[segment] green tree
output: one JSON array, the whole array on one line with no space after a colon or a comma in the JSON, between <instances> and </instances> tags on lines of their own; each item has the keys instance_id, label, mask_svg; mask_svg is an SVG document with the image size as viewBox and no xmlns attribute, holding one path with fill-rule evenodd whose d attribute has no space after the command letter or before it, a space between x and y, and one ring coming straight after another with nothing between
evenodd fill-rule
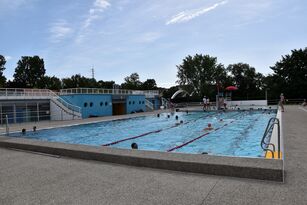
<instances>
[{"instance_id":1,"label":"green tree","mask_svg":"<svg viewBox=\"0 0 307 205\"><path fill-rule=\"evenodd\" d=\"M157 89L157 85L155 80L153 79L147 79L147 80L143 82L141 86L140 86L142 90L153 90Z\"/></svg>"},{"instance_id":2,"label":"green tree","mask_svg":"<svg viewBox=\"0 0 307 205\"><path fill-rule=\"evenodd\" d=\"M213 97L216 93L216 85L217 83L223 87L227 80L227 74L225 69L223 65L218 63L216 57L212 57L208 55L197 54L194 56L188 56L184 59L182 64L177 66L178 72L177 70L178 83L182 86L186 86L188 90L187 91L191 93L193 91L198 94L199 97L204 96L204 95Z\"/></svg>"},{"instance_id":3,"label":"green tree","mask_svg":"<svg viewBox=\"0 0 307 205\"><path fill-rule=\"evenodd\" d=\"M0 87L4 87L6 82L6 79L4 75L3 74L4 69L5 71L5 67L4 67L6 63L6 60L4 56L0 55Z\"/></svg>"},{"instance_id":4,"label":"green tree","mask_svg":"<svg viewBox=\"0 0 307 205\"><path fill-rule=\"evenodd\" d=\"M287 98L307 98L307 46L306 48L297 50L292 50L290 55L281 56L283 58L270 68L274 71L273 75L268 78L270 82L270 86L272 86L272 91L275 98L276 98L281 94L279 93L284 93Z\"/></svg>"},{"instance_id":5,"label":"green tree","mask_svg":"<svg viewBox=\"0 0 307 205\"><path fill-rule=\"evenodd\" d=\"M124 89L133 89L135 90L140 89L141 84L142 84L139 78L139 74L137 73L132 73L131 75L124 78L124 80L125 82L121 84L121 88Z\"/></svg>"},{"instance_id":6,"label":"green tree","mask_svg":"<svg viewBox=\"0 0 307 205\"><path fill-rule=\"evenodd\" d=\"M227 67L228 72L229 71L234 85L238 87L238 91L235 93L236 97L240 98L244 98L248 99L251 98L255 99L260 98L264 98L263 83L263 76L261 73L257 73L254 67L250 66L249 64L243 63L238 63L236 64L232 64Z\"/></svg>"},{"instance_id":7,"label":"green tree","mask_svg":"<svg viewBox=\"0 0 307 205\"><path fill-rule=\"evenodd\" d=\"M93 88L97 87L97 83L95 79L91 78L87 78L83 76L80 75L82 74L78 74L74 75L69 78L62 78L63 88L77 88L81 87L86 88Z\"/></svg>"},{"instance_id":8,"label":"green tree","mask_svg":"<svg viewBox=\"0 0 307 205\"><path fill-rule=\"evenodd\" d=\"M97 83L97 87L99 88L112 89L114 84L116 83L113 81L107 81L99 80Z\"/></svg>"},{"instance_id":9,"label":"green tree","mask_svg":"<svg viewBox=\"0 0 307 205\"><path fill-rule=\"evenodd\" d=\"M19 87L34 88L39 88L40 82L43 78L45 74L44 60L42 59L38 56L32 56L34 57L28 56L23 56L22 55L21 60L18 61L17 66L15 70L14 79L15 84Z\"/></svg>"},{"instance_id":10,"label":"green tree","mask_svg":"<svg viewBox=\"0 0 307 205\"><path fill-rule=\"evenodd\" d=\"M55 90L60 90L62 87L62 83L60 79L54 76L50 77L51 76L44 76L40 82L39 88L40 87L41 88Z\"/></svg>"}]
</instances>

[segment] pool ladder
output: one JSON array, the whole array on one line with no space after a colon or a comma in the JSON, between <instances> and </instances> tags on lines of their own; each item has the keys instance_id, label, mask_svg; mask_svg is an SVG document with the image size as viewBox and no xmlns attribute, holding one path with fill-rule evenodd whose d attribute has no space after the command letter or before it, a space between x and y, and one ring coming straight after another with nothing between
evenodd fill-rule
<instances>
[{"instance_id":1,"label":"pool ladder","mask_svg":"<svg viewBox=\"0 0 307 205\"><path fill-rule=\"evenodd\" d=\"M261 141L261 146L264 151L268 151L272 154L272 158L275 159L275 156L274 156L276 153L275 145L272 143L268 143L265 141L268 136L273 132L273 129L275 124L277 125L278 143L278 148L277 146L278 151L277 153L278 159L281 159L280 144L280 122L278 118L273 117L272 119L271 117L268 123ZM269 146L272 146L272 149L269 148Z\"/></svg>"}]
</instances>

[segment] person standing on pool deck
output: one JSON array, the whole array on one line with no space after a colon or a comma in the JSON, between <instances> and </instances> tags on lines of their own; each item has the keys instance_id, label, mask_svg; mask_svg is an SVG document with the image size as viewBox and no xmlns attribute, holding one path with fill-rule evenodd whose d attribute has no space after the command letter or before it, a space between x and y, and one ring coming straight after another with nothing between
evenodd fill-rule
<instances>
[{"instance_id":1,"label":"person standing on pool deck","mask_svg":"<svg viewBox=\"0 0 307 205\"><path fill-rule=\"evenodd\" d=\"M203 98L203 110L206 110L207 108L207 99L205 95Z\"/></svg>"},{"instance_id":2,"label":"person standing on pool deck","mask_svg":"<svg viewBox=\"0 0 307 205\"><path fill-rule=\"evenodd\" d=\"M282 92L280 96L279 106L281 107L281 111L284 112L284 104L285 98Z\"/></svg>"}]
</instances>

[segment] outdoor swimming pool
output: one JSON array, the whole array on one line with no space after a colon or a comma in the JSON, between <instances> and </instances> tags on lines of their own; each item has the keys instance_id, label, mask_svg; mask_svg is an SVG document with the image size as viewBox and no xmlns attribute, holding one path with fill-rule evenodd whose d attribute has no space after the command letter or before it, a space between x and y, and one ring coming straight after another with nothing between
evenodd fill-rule
<instances>
[{"instance_id":1,"label":"outdoor swimming pool","mask_svg":"<svg viewBox=\"0 0 307 205\"><path fill-rule=\"evenodd\" d=\"M28 132L24 135L20 133L11 133L10 137L19 137L35 139L47 141L68 143L73 144L82 144L96 146L107 146L119 148L130 149L133 142L137 143L140 150L150 150L168 152L178 152L200 154L204 152L214 155L239 156L258 157L263 157L264 153L260 146L260 142L266 126L270 118L276 116L276 110L251 110L253 111L201 112L189 112L161 113L160 117L154 116L137 117L123 120L106 121L102 122L50 129L40 130L36 132ZM212 130L204 130L209 122L212 124ZM179 123L182 119L183 123ZM178 120L175 119L178 115Z\"/></svg>"}]
</instances>

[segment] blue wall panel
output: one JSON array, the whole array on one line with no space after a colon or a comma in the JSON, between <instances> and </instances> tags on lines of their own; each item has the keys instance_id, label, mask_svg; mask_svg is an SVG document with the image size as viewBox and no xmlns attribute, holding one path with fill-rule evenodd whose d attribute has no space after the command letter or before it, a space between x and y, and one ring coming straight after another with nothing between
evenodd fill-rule
<instances>
[{"instance_id":1,"label":"blue wall panel","mask_svg":"<svg viewBox=\"0 0 307 205\"><path fill-rule=\"evenodd\" d=\"M133 113L133 112L146 111L145 99L145 95L129 95L131 96L127 96L126 101L126 108L127 114Z\"/></svg>"},{"instance_id":2,"label":"blue wall panel","mask_svg":"<svg viewBox=\"0 0 307 205\"><path fill-rule=\"evenodd\" d=\"M61 96L63 99L72 104L81 107L82 111L82 116L83 118L87 118L90 116L108 116L112 115L112 95L108 94L75 94L73 95L65 95Z\"/></svg>"}]
</instances>

